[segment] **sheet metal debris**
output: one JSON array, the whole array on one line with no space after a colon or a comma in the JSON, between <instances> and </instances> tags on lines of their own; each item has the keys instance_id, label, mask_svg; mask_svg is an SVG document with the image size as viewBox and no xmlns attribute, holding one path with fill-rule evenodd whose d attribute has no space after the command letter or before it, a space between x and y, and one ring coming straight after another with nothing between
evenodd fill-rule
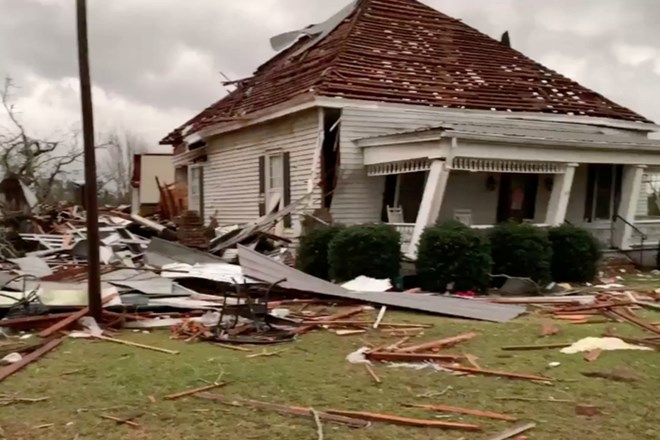
<instances>
[{"instance_id":1,"label":"sheet metal debris","mask_svg":"<svg viewBox=\"0 0 660 440\"><path fill-rule=\"evenodd\" d=\"M521 306L497 304L434 295L420 294L369 292L353 292L344 288L301 272L272 260L265 256L243 246L239 246L239 260L245 274L250 277L270 283L283 279L287 279L279 286L301 292L312 292L318 294L375 304L451 316L497 322L507 322L525 312L525 308Z\"/></svg>"}]
</instances>

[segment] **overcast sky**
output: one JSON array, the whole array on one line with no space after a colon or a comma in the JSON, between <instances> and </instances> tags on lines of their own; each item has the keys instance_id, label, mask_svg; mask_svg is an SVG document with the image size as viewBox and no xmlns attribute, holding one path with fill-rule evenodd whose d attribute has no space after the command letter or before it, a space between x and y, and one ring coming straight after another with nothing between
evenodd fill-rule
<instances>
[{"instance_id":1,"label":"overcast sky","mask_svg":"<svg viewBox=\"0 0 660 440\"><path fill-rule=\"evenodd\" d=\"M155 147L160 138L224 94L221 72L233 80L247 76L273 53L268 43L270 36L324 20L347 4L346 0L88 0L91 55L96 124L99 132L117 128L138 133ZM655 121L660 123L660 0L423 0L430 5L498 39L504 30L510 30L513 46L527 55ZM26 124L43 135L65 131L80 120L76 54L74 0L0 0L0 76L11 75L19 86L17 105Z\"/></svg>"}]
</instances>

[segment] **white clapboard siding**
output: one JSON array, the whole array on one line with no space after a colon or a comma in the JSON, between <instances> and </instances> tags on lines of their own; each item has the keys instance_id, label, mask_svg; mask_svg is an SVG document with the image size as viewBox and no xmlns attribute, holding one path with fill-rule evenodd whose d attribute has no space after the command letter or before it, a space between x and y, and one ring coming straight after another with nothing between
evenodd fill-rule
<instances>
[{"instance_id":1,"label":"white clapboard siding","mask_svg":"<svg viewBox=\"0 0 660 440\"><path fill-rule=\"evenodd\" d=\"M441 123L443 118L440 113L441 109L407 107L397 106L390 109L380 105L379 108L367 108L347 107L343 110L341 126L341 169L337 187L333 200L331 211L335 220L342 223L350 224L376 222L381 220L382 205L385 177L368 177L364 168L362 150L354 144L354 140L366 137L387 134Z\"/></svg>"},{"instance_id":2,"label":"white clapboard siding","mask_svg":"<svg viewBox=\"0 0 660 440\"><path fill-rule=\"evenodd\" d=\"M238 224L252 221L259 217L258 197L259 187L259 157L268 153L290 152L291 186L291 200L295 201L307 194L307 183L310 176L314 153L319 133L319 109L312 109L281 118L265 124L261 124L218 136L212 140L207 150L208 156L204 178L204 208L207 219L215 213L220 225ZM315 194L312 207L320 201L319 194ZM294 215L294 223L299 219Z\"/></svg>"}]
</instances>

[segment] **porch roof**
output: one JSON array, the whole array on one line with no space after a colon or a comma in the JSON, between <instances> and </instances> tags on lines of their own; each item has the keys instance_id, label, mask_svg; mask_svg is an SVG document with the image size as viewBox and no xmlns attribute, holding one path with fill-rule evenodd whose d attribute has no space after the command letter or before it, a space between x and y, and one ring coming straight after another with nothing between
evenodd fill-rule
<instances>
[{"instance_id":1,"label":"porch roof","mask_svg":"<svg viewBox=\"0 0 660 440\"><path fill-rule=\"evenodd\" d=\"M357 145L361 147L371 147L455 138L485 142L550 146L584 148L625 149L647 151L660 153L660 139L651 139L641 134L624 134L619 130L596 126L567 123L494 119L490 121L467 122L463 121L445 121L435 125L382 135L367 137L356 140Z\"/></svg>"}]
</instances>

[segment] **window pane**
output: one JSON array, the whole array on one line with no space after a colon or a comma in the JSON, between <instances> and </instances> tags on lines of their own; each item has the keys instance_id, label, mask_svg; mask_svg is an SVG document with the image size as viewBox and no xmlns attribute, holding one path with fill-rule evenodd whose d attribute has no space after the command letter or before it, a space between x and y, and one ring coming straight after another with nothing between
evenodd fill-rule
<instances>
[{"instance_id":1,"label":"window pane","mask_svg":"<svg viewBox=\"0 0 660 440\"><path fill-rule=\"evenodd\" d=\"M281 155L275 155L269 157L269 188L272 189L283 188L283 159Z\"/></svg>"}]
</instances>

